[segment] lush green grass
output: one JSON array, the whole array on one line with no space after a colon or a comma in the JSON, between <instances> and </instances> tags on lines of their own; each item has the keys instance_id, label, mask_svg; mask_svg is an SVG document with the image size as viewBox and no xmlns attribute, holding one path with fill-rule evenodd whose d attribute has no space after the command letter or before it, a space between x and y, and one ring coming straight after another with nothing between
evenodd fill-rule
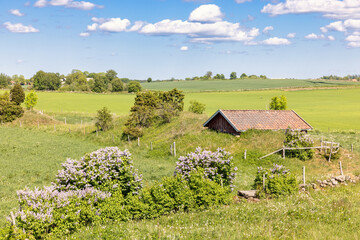
<instances>
[{"instance_id":1,"label":"lush green grass","mask_svg":"<svg viewBox=\"0 0 360 240\"><path fill-rule=\"evenodd\" d=\"M248 90L271 89L285 88L306 87L324 87L347 86L359 86L360 83L345 81L308 80L288 79L239 79L235 80L207 80L185 81L157 81L149 83L142 83L142 88L150 90L170 90L174 88L187 92L217 91L235 91Z\"/></svg>"},{"instance_id":2,"label":"lush green grass","mask_svg":"<svg viewBox=\"0 0 360 240\"><path fill-rule=\"evenodd\" d=\"M292 196L279 199L268 200L257 203L242 202L202 212L184 213L173 214L152 220L132 221L121 223L113 223L108 225L88 228L72 236L72 239L360 239L360 184L350 186L335 188L324 191L296 194Z\"/></svg>"},{"instance_id":3,"label":"lush green grass","mask_svg":"<svg viewBox=\"0 0 360 240\"><path fill-rule=\"evenodd\" d=\"M79 158L85 153L99 148L98 144L83 141L69 137L55 135L34 130L30 130L17 128L3 127L0 126L0 209L0 226L4 223L6 215L17 206L16 197L16 191L22 189L26 186L33 188L36 186L41 187L48 185L53 181L57 171L61 168L61 164L68 158Z\"/></svg>"}]
</instances>

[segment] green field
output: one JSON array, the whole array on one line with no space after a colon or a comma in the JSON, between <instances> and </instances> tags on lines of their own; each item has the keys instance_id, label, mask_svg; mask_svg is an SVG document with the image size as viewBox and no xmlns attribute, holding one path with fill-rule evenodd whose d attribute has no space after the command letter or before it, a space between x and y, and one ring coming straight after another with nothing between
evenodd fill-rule
<instances>
[{"instance_id":1,"label":"green field","mask_svg":"<svg viewBox=\"0 0 360 240\"><path fill-rule=\"evenodd\" d=\"M289 108L293 109L306 120L315 128L321 130L360 130L360 89L356 88L351 88L347 89L330 89L308 90L286 91L279 90L257 91L231 92L215 92L193 93L186 93L185 102L185 109L187 109L191 100L196 100L206 104L206 115L211 116L217 109L267 109L271 97L275 96L284 95L288 98ZM134 94L97 94L75 93L39 92L39 101L36 109L51 113L77 112L94 114L100 107L107 106L114 113L118 115L128 115L134 100Z\"/></svg>"},{"instance_id":2,"label":"green field","mask_svg":"<svg viewBox=\"0 0 360 240\"><path fill-rule=\"evenodd\" d=\"M142 83L143 89L154 90L170 90L174 88L187 92L219 91L237 91L248 90L271 89L287 88L318 87L325 87L348 86L359 86L360 83L345 81L312 80L284 79L238 79L234 80L215 80L173 81L156 81L149 83Z\"/></svg>"}]
</instances>

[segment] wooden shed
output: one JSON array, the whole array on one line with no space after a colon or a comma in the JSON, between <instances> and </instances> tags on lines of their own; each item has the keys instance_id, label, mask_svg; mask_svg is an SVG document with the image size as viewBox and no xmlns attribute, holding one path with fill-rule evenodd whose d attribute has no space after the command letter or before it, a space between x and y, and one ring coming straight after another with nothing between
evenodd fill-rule
<instances>
[{"instance_id":1,"label":"wooden shed","mask_svg":"<svg viewBox=\"0 0 360 240\"><path fill-rule=\"evenodd\" d=\"M284 130L290 128L294 130L306 131L314 129L310 125L294 111L292 110L219 110L209 118L202 126L218 131L232 134L237 135L245 131L250 129L265 130Z\"/></svg>"}]
</instances>

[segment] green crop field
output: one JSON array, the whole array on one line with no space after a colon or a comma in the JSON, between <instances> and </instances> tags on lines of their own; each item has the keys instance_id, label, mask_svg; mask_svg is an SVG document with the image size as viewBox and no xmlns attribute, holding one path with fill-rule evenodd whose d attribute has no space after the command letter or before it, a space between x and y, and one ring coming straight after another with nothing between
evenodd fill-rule
<instances>
[{"instance_id":1,"label":"green crop field","mask_svg":"<svg viewBox=\"0 0 360 240\"><path fill-rule=\"evenodd\" d=\"M310 87L324 87L347 86L359 86L360 84L356 82L342 81L313 80L284 79L237 79L235 80L215 80L173 81L156 81L149 83L142 83L142 88L150 90L170 90L174 88L187 92L217 91L235 91L248 90L271 89L285 88Z\"/></svg>"},{"instance_id":2,"label":"green crop field","mask_svg":"<svg viewBox=\"0 0 360 240\"><path fill-rule=\"evenodd\" d=\"M293 109L306 120L315 128L321 130L360 130L360 89L356 88L346 88L344 89L328 89L306 90L288 91L278 90L256 91L230 92L220 92L186 93L185 102L185 109L187 109L191 100L195 100L206 104L206 114L210 116L218 109L267 109L272 96L284 95L288 98L289 108ZM112 112L118 115L127 115L133 103L135 94L97 94L75 93L39 92L39 101L36 109L44 110L46 112L77 112L94 114L99 109L104 106L108 107Z\"/></svg>"}]
</instances>

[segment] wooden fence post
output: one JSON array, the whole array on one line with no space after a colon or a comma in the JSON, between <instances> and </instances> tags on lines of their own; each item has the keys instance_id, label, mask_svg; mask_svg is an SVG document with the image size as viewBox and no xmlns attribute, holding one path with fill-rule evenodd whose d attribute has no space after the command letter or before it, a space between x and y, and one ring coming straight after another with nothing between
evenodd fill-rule
<instances>
[{"instance_id":1,"label":"wooden fence post","mask_svg":"<svg viewBox=\"0 0 360 240\"><path fill-rule=\"evenodd\" d=\"M173 145L174 144L173 150L174 156L175 158L176 156L176 143L174 141Z\"/></svg>"},{"instance_id":2,"label":"wooden fence post","mask_svg":"<svg viewBox=\"0 0 360 240\"><path fill-rule=\"evenodd\" d=\"M128 134L127 136L128 140L128 142L130 142L130 138Z\"/></svg>"},{"instance_id":3,"label":"wooden fence post","mask_svg":"<svg viewBox=\"0 0 360 240\"><path fill-rule=\"evenodd\" d=\"M340 172L341 176L345 175L343 173L342 164L340 160L339 164Z\"/></svg>"},{"instance_id":4,"label":"wooden fence post","mask_svg":"<svg viewBox=\"0 0 360 240\"><path fill-rule=\"evenodd\" d=\"M303 181L304 187L306 185L305 172L305 166L303 166Z\"/></svg>"},{"instance_id":5,"label":"wooden fence post","mask_svg":"<svg viewBox=\"0 0 360 240\"><path fill-rule=\"evenodd\" d=\"M246 160L247 156L247 150L245 150L244 155L244 160Z\"/></svg>"},{"instance_id":6,"label":"wooden fence post","mask_svg":"<svg viewBox=\"0 0 360 240\"><path fill-rule=\"evenodd\" d=\"M353 144L351 144L351 152L353 152Z\"/></svg>"},{"instance_id":7,"label":"wooden fence post","mask_svg":"<svg viewBox=\"0 0 360 240\"><path fill-rule=\"evenodd\" d=\"M150 149L153 150L153 146L151 141L150 145Z\"/></svg>"},{"instance_id":8,"label":"wooden fence post","mask_svg":"<svg viewBox=\"0 0 360 240\"><path fill-rule=\"evenodd\" d=\"M66 117L65 118L65 122L64 120L66 126L67 123L66 118Z\"/></svg>"},{"instance_id":9,"label":"wooden fence post","mask_svg":"<svg viewBox=\"0 0 360 240\"><path fill-rule=\"evenodd\" d=\"M333 148L333 142L331 142L330 152L328 161L329 161L330 163L332 154Z\"/></svg>"},{"instance_id":10,"label":"wooden fence post","mask_svg":"<svg viewBox=\"0 0 360 240\"><path fill-rule=\"evenodd\" d=\"M265 174L263 174L263 189L265 192Z\"/></svg>"},{"instance_id":11,"label":"wooden fence post","mask_svg":"<svg viewBox=\"0 0 360 240\"><path fill-rule=\"evenodd\" d=\"M173 154L173 145L171 143L170 148L170 152L172 156Z\"/></svg>"},{"instance_id":12,"label":"wooden fence post","mask_svg":"<svg viewBox=\"0 0 360 240\"><path fill-rule=\"evenodd\" d=\"M138 136L138 145L140 148L140 138Z\"/></svg>"},{"instance_id":13,"label":"wooden fence post","mask_svg":"<svg viewBox=\"0 0 360 240\"><path fill-rule=\"evenodd\" d=\"M282 157L284 160L285 158L285 146L283 146Z\"/></svg>"}]
</instances>

